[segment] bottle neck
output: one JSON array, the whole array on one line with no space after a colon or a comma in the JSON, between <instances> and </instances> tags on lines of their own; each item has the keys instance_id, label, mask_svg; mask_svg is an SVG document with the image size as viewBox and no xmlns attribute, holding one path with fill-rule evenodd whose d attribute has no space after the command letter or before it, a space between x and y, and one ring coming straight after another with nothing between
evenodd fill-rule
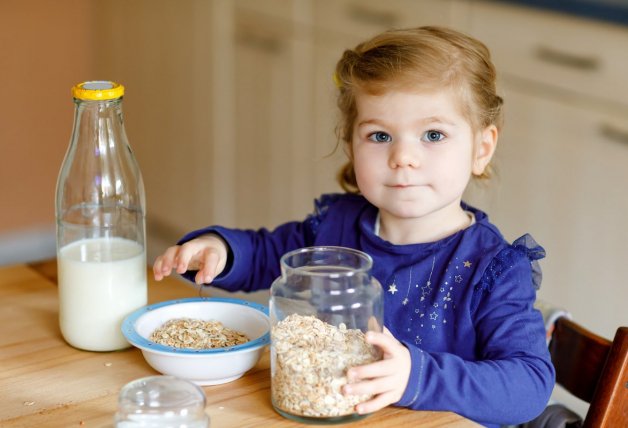
<instances>
[{"instance_id":1,"label":"bottle neck","mask_svg":"<svg viewBox=\"0 0 628 428\"><path fill-rule=\"evenodd\" d=\"M94 127L106 125L107 128L116 127L123 127L122 98L103 101L79 100L75 99L75 126L81 126Z\"/></svg>"},{"instance_id":2,"label":"bottle neck","mask_svg":"<svg viewBox=\"0 0 628 428\"><path fill-rule=\"evenodd\" d=\"M103 101L79 100L75 100L76 107L73 134L73 144L90 142L100 147L100 151L111 150L117 146L128 144L124 127L124 122L122 110L122 98Z\"/></svg>"}]
</instances>

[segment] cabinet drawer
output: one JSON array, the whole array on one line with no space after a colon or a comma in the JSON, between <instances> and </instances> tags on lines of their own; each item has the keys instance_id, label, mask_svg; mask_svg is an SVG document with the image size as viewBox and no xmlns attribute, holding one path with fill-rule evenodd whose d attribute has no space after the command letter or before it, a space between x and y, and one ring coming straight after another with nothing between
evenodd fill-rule
<instances>
[{"instance_id":1,"label":"cabinet drawer","mask_svg":"<svg viewBox=\"0 0 628 428\"><path fill-rule=\"evenodd\" d=\"M452 6L450 1L436 0L392 0L384 2L379 0L317 0L313 2L314 12L314 21L319 29L341 33L354 37L358 43L367 37L388 29L412 27L423 25L448 25L451 21L451 10Z\"/></svg>"},{"instance_id":2,"label":"cabinet drawer","mask_svg":"<svg viewBox=\"0 0 628 428\"><path fill-rule=\"evenodd\" d=\"M585 96L628 104L628 86L625 81L628 74L628 29L614 25L518 6L497 4L493 2L474 1L471 7L470 32L488 45L492 52L495 63L501 73L576 92Z\"/></svg>"},{"instance_id":3,"label":"cabinet drawer","mask_svg":"<svg viewBox=\"0 0 628 428\"><path fill-rule=\"evenodd\" d=\"M295 0L236 0L235 3L236 9L255 14L270 17L288 22L292 21L295 17Z\"/></svg>"}]
</instances>

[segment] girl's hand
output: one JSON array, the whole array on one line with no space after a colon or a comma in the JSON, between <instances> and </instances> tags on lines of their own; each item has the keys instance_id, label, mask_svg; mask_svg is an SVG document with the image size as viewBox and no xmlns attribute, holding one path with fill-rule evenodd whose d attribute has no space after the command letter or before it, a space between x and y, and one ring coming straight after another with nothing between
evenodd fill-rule
<instances>
[{"instance_id":1,"label":"girl's hand","mask_svg":"<svg viewBox=\"0 0 628 428\"><path fill-rule=\"evenodd\" d=\"M195 279L196 284L211 283L215 277L221 273L226 265L228 248L226 242L219 236L215 234L207 234L196 238L183 244L170 247L160 256L157 257L154 263L153 270L155 279L159 281L165 277L170 275L174 269L177 273L182 274L189 270L198 270Z\"/></svg>"},{"instance_id":2,"label":"girl's hand","mask_svg":"<svg viewBox=\"0 0 628 428\"><path fill-rule=\"evenodd\" d=\"M372 413L400 400L406 388L409 379L411 367L411 360L409 350L393 336L385 327L383 333L371 331L366 334L367 342L380 348L383 353L383 359L370 364L351 368L347 373L350 383L344 386L343 392L347 395L358 395L365 394L374 396L371 400L356 405L356 411L360 414Z\"/></svg>"}]
</instances>

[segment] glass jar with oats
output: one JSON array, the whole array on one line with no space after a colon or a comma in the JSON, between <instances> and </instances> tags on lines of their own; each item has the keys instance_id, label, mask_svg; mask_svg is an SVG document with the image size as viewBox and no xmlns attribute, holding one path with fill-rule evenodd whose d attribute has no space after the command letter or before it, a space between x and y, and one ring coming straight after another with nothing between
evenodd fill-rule
<instances>
[{"instance_id":1,"label":"glass jar with oats","mask_svg":"<svg viewBox=\"0 0 628 428\"><path fill-rule=\"evenodd\" d=\"M354 406L372 397L355 395L345 396L341 389L347 382L347 370L352 367L366 364L381 359L380 351L365 342L365 333L370 330L381 331L383 323L383 292L380 284L371 274L372 260L370 256L360 251L341 247L307 247L290 252L281 257L281 276L274 281L271 287L270 310L271 326L271 388L272 402L276 411L285 417L301 422L321 424L343 423L365 417L356 413Z\"/></svg>"}]
</instances>

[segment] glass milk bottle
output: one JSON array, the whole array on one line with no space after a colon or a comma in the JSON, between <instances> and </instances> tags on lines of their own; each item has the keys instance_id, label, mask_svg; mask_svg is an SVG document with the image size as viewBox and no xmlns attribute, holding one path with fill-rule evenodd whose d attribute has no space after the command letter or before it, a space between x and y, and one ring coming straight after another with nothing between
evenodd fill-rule
<instances>
[{"instance_id":1,"label":"glass milk bottle","mask_svg":"<svg viewBox=\"0 0 628 428\"><path fill-rule=\"evenodd\" d=\"M63 338L74 347L91 351L111 351L130 347L121 331L121 324L126 315L147 303L147 277L145 242L145 198L142 177L125 132L122 110L124 86L110 81L91 81L79 84L72 88L75 107L74 125L69 146L58 177L56 192L57 255L59 296L59 321Z\"/></svg>"},{"instance_id":2,"label":"glass milk bottle","mask_svg":"<svg viewBox=\"0 0 628 428\"><path fill-rule=\"evenodd\" d=\"M371 274L372 258L363 252L343 247L307 247L287 253L281 259L281 276L274 281L271 287L270 310L271 326L271 394L273 406L277 412L286 417L300 422L321 424L342 423L364 417L355 412L355 406L359 403L368 400L368 396L343 396L342 387L348 382L346 372L350 367L368 364L381 358L380 351L366 343L364 333L370 330L382 331L383 319L383 292L379 283Z\"/></svg>"}]
</instances>

